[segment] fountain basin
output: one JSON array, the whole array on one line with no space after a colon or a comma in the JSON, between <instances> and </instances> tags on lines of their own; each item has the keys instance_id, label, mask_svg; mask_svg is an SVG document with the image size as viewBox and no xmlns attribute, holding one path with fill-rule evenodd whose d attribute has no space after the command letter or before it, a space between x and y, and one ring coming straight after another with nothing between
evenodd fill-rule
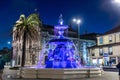
<instances>
[{"instance_id":1,"label":"fountain basin","mask_svg":"<svg viewBox=\"0 0 120 80\"><path fill-rule=\"evenodd\" d=\"M101 76L102 72L100 68L69 68L71 69L66 68L62 69L64 68L55 69L51 68L42 68L44 69L38 68L22 68L21 74L22 78L42 78L57 79L73 79L86 77L90 77Z\"/></svg>"}]
</instances>

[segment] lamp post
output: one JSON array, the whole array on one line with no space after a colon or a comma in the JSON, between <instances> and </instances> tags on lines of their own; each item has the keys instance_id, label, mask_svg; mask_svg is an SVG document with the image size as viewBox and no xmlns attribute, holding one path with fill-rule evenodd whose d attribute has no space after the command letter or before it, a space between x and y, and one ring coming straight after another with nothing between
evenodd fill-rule
<instances>
[{"instance_id":1,"label":"lamp post","mask_svg":"<svg viewBox=\"0 0 120 80\"><path fill-rule=\"evenodd\" d=\"M114 3L116 3L120 4L120 0L113 0Z\"/></svg>"},{"instance_id":2,"label":"lamp post","mask_svg":"<svg viewBox=\"0 0 120 80\"><path fill-rule=\"evenodd\" d=\"M119 10L120 4L120 0L111 0L111 3L115 5L117 9L118 8Z\"/></svg>"},{"instance_id":3,"label":"lamp post","mask_svg":"<svg viewBox=\"0 0 120 80\"><path fill-rule=\"evenodd\" d=\"M73 22L77 24L78 32L78 51L80 51L80 37L79 35L80 31L79 33L80 29L80 25L81 21L80 19L73 18ZM80 58L80 54L79 52L79 56Z\"/></svg>"},{"instance_id":4,"label":"lamp post","mask_svg":"<svg viewBox=\"0 0 120 80\"><path fill-rule=\"evenodd\" d=\"M8 48L10 48L11 42L9 41L7 42Z\"/></svg>"}]
</instances>

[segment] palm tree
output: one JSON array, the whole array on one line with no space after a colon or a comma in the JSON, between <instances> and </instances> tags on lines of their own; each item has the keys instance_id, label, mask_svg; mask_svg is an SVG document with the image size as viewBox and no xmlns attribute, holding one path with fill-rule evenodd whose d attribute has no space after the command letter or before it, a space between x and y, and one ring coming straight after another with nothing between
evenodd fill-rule
<instances>
[{"instance_id":1,"label":"palm tree","mask_svg":"<svg viewBox=\"0 0 120 80\"><path fill-rule=\"evenodd\" d=\"M24 14L23 14L19 17L21 18L17 21L16 22L14 26L15 29L14 32L15 33L14 37L17 41L18 40L22 39L23 43L22 41L22 58L21 67L24 67L25 63L25 59L26 47L27 42L29 42L30 45L31 43L31 41L37 41L38 39L38 34L39 32L37 28L38 27L42 26L41 25L41 21L40 23L39 16L36 14L31 14L26 18Z\"/></svg>"}]
</instances>

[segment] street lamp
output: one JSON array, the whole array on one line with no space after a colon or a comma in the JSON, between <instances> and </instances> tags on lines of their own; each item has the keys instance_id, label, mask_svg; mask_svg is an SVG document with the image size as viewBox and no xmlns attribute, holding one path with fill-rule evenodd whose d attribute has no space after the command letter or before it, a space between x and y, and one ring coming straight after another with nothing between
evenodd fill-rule
<instances>
[{"instance_id":1,"label":"street lamp","mask_svg":"<svg viewBox=\"0 0 120 80\"><path fill-rule=\"evenodd\" d=\"M120 4L120 0L113 0L113 2L118 3Z\"/></svg>"},{"instance_id":2,"label":"street lamp","mask_svg":"<svg viewBox=\"0 0 120 80\"><path fill-rule=\"evenodd\" d=\"M10 40L9 42L8 40L7 44L11 44Z\"/></svg>"},{"instance_id":3,"label":"street lamp","mask_svg":"<svg viewBox=\"0 0 120 80\"><path fill-rule=\"evenodd\" d=\"M10 49L11 42L9 41L8 40L7 44Z\"/></svg>"},{"instance_id":4,"label":"street lamp","mask_svg":"<svg viewBox=\"0 0 120 80\"><path fill-rule=\"evenodd\" d=\"M111 3L116 4L114 5L120 7L120 0L111 0Z\"/></svg>"},{"instance_id":5,"label":"street lamp","mask_svg":"<svg viewBox=\"0 0 120 80\"><path fill-rule=\"evenodd\" d=\"M73 18L73 22L77 24L78 30L78 51L80 51L80 39L79 41L80 38L79 33L80 29L80 25L81 21L80 19ZM80 57L80 54L79 55Z\"/></svg>"}]
</instances>

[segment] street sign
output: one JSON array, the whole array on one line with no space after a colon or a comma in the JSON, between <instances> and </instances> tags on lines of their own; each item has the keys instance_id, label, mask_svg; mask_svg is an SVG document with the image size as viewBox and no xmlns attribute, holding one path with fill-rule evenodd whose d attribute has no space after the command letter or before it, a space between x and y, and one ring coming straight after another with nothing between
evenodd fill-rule
<instances>
[{"instance_id":1,"label":"street sign","mask_svg":"<svg viewBox=\"0 0 120 80\"><path fill-rule=\"evenodd\" d=\"M103 57L108 57L110 55L107 53L103 53Z\"/></svg>"}]
</instances>

